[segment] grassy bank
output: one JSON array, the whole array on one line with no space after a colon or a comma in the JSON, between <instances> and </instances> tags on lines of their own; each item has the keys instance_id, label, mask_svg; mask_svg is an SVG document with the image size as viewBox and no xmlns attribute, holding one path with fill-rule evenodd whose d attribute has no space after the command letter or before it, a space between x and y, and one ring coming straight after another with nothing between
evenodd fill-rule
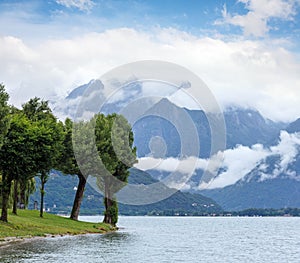
<instances>
[{"instance_id":1,"label":"grassy bank","mask_svg":"<svg viewBox=\"0 0 300 263\"><path fill-rule=\"evenodd\" d=\"M29 237L41 237L51 235L73 235L91 233L105 233L114 229L109 225L101 223L92 223L76 221L66 218L51 214L44 213L44 218L39 218L39 211L25 210L19 210L17 216L10 213L9 216L9 222L5 223L0 221L0 242L6 241L8 237L24 238Z\"/></svg>"}]
</instances>

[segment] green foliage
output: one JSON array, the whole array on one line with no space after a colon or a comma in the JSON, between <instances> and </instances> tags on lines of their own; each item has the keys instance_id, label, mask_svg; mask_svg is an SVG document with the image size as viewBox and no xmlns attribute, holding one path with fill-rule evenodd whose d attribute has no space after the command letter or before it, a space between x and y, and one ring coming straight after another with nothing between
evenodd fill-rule
<instances>
[{"instance_id":1,"label":"green foliage","mask_svg":"<svg viewBox=\"0 0 300 263\"><path fill-rule=\"evenodd\" d=\"M44 101L39 98L35 97L36 98L31 99L26 103L22 105L22 109L25 115L30 119L34 121L43 120L47 115L50 116L52 115L52 112L48 105L48 101Z\"/></svg>"},{"instance_id":2,"label":"green foliage","mask_svg":"<svg viewBox=\"0 0 300 263\"><path fill-rule=\"evenodd\" d=\"M32 127L37 127L36 133L36 137L35 146L36 152L34 160L36 164L36 173L39 173L41 181L42 186L41 193L41 207L40 212L41 218L43 215L43 200L45 192L44 187L48 179L48 174L50 170L58 165L63 149L62 141L64 141L64 137L63 124L57 121L56 117L52 113L47 101L40 100L39 98L35 97L34 99L30 99L27 103L22 106L24 115L28 118L31 122Z\"/></svg>"},{"instance_id":3,"label":"green foliage","mask_svg":"<svg viewBox=\"0 0 300 263\"><path fill-rule=\"evenodd\" d=\"M97 114L89 121L81 121L73 124L72 140L74 149L74 156L80 168L80 172L86 177L91 175L96 178L97 185L104 194L105 198L105 209L106 207L105 222L111 223L117 219L117 215L111 213L117 213L117 203L114 204L114 194L126 185L129 174L128 170L136 161L136 150L133 146L133 134L130 125L126 119L122 116L115 114L105 116L104 114ZM67 161L67 163L73 163Z\"/></svg>"},{"instance_id":4,"label":"green foliage","mask_svg":"<svg viewBox=\"0 0 300 263\"><path fill-rule=\"evenodd\" d=\"M76 192L70 217L75 220L78 220L78 216L80 211L80 208L85 188L87 176L94 170L94 163L90 161L93 160L97 155L93 142L93 128L90 122L86 122L82 121L77 123L73 123L70 119L65 120L64 130L65 134L63 143L64 149L62 157L62 162L59 163L58 168L61 171L66 174L76 174L79 180Z\"/></svg>"},{"instance_id":5,"label":"green foliage","mask_svg":"<svg viewBox=\"0 0 300 263\"><path fill-rule=\"evenodd\" d=\"M121 115L113 114L109 115L97 114L92 121L95 121L95 142L98 154L101 160L100 169L93 175L97 177L97 184L99 188L104 194L104 203L106 211L105 214L104 222L114 225L117 223L118 217L118 207L114 196L120 189L126 185L129 174L129 169L136 161L136 150L133 146L133 133L130 125L126 119Z\"/></svg>"},{"instance_id":6,"label":"green foliage","mask_svg":"<svg viewBox=\"0 0 300 263\"><path fill-rule=\"evenodd\" d=\"M36 127L35 148L36 149L35 162L38 164L37 167L38 172L42 173L43 172L48 173L51 169L56 167L62 154L63 148L62 141L63 143L64 137L63 124L57 121L56 117L52 113L47 101L40 100L39 98L34 98L22 106L24 114L31 122L32 127Z\"/></svg>"},{"instance_id":7,"label":"green foliage","mask_svg":"<svg viewBox=\"0 0 300 263\"><path fill-rule=\"evenodd\" d=\"M122 116L114 114L110 115L97 114L95 117L95 139L98 153L103 165L98 173L97 180L99 188L105 193L105 188L109 188L111 196L126 185L129 174L128 170L136 161L136 150L133 146L133 134L130 125L126 119Z\"/></svg>"},{"instance_id":8,"label":"green foliage","mask_svg":"<svg viewBox=\"0 0 300 263\"><path fill-rule=\"evenodd\" d=\"M12 179L19 179L19 177L27 175L31 175L36 168L36 162L34 161L34 157L36 154L35 146L37 134L37 126L31 126L29 121L26 116L21 113L19 114L14 114L11 119L10 127L6 136L5 141L0 151L0 168L3 174L6 174L12 177Z\"/></svg>"},{"instance_id":9,"label":"green foliage","mask_svg":"<svg viewBox=\"0 0 300 263\"><path fill-rule=\"evenodd\" d=\"M0 84L0 148L1 148L5 136L7 132L9 127L10 119L9 113L10 109L8 105L8 101L9 97L8 93L6 93L4 85Z\"/></svg>"},{"instance_id":10,"label":"green foliage","mask_svg":"<svg viewBox=\"0 0 300 263\"><path fill-rule=\"evenodd\" d=\"M12 114L11 124L5 139L4 145L0 151L0 170L11 175L13 179L31 178L39 172L48 171L55 166L57 160L62 149L61 143L63 139L62 128L62 124L57 122L54 116L47 111L44 113L38 112L36 117L32 115L28 116L21 111ZM28 108L28 104L25 104L24 109ZM43 101L43 111L45 106ZM40 117L44 114L44 118Z\"/></svg>"},{"instance_id":11,"label":"green foliage","mask_svg":"<svg viewBox=\"0 0 300 263\"><path fill-rule=\"evenodd\" d=\"M111 199L111 203L109 207L105 210L104 214L107 219L108 217L110 221L109 223L113 226L115 226L118 221L118 206L117 202L115 198L114 197L112 201Z\"/></svg>"},{"instance_id":12,"label":"green foliage","mask_svg":"<svg viewBox=\"0 0 300 263\"><path fill-rule=\"evenodd\" d=\"M78 175L84 173L85 176L87 176L95 171L96 167L95 166L97 162L97 153L94 142L93 123L89 121L82 121L73 123L68 118L65 123L65 128L64 153L62 157L64 163L60 165L60 170L66 174L76 174Z\"/></svg>"},{"instance_id":13,"label":"green foliage","mask_svg":"<svg viewBox=\"0 0 300 263\"><path fill-rule=\"evenodd\" d=\"M59 170L65 174L77 175L81 173L76 160L73 148L72 138L73 128L73 123L71 119L67 118L65 121L63 128L64 130L64 139L62 143L63 145L63 150L61 155L60 162L58 162L58 170Z\"/></svg>"},{"instance_id":14,"label":"green foliage","mask_svg":"<svg viewBox=\"0 0 300 263\"><path fill-rule=\"evenodd\" d=\"M47 174L49 170L55 167L62 151L63 131L63 127L62 123L58 122L48 106L48 102L42 101L38 98L34 98L24 105L22 111L12 107L10 115L11 122L0 152L0 170L3 176L2 191L3 198L2 207L2 220L7 221L7 217L6 210L10 185L13 179L19 182L24 182L32 178L37 174ZM15 199L19 196L15 193Z\"/></svg>"}]
</instances>

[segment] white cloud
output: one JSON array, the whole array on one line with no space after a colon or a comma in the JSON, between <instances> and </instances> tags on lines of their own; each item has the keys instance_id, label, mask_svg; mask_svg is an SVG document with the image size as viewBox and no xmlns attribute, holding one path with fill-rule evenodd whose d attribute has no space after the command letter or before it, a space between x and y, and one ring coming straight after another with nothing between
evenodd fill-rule
<instances>
[{"instance_id":1,"label":"white cloud","mask_svg":"<svg viewBox=\"0 0 300 263\"><path fill-rule=\"evenodd\" d=\"M198 158L194 157L190 157L181 159L175 158L171 158L173 157L163 159L161 158L145 157L139 158L138 163L134 165L137 168L145 171L146 170L152 170L150 169L166 172L179 172L183 174L189 174L194 172L194 170L200 169L205 170L208 164L208 160Z\"/></svg>"},{"instance_id":2,"label":"white cloud","mask_svg":"<svg viewBox=\"0 0 300 263\"><path fill-rule=\"evenodd\" d=\"M250 172L256 168L261 177L260 181L277 178L280 174L284 174L288 177L295 180L300 180L300 175L297 175L296 171L290 170L290 165L294 163L296 159L296 156L300 154L300 133L289 134L285 131L281 131L281 132L278 144L269 148L264 148L263 145L258 144L251 147L246 147L240 145L233 149L224 150L224 161L221 168L226 170L220 173L211 183L201 185L200 188L211 188L209 189L224 187L235 183L246 176ZM280 160L276 163L274 165L272 172L268 174L266 172L270 165L271 164L265 163L266 157L279 156Z\"/></svg>"},{"instance_id":3,"label":"white cloud","mask_svg":"<svg viewBox=\"0 0 300 263\"><path fill-rule=\"evenodd\" d=\"M200 185L200 187L206 187L211 189L214 188L221 188L230 185L234 184L241 179L250 172L265 158L269 155L269 151L265 149L262 145L258 144L250 147L240 145L233 149L229 149L224 151L224 161L222 165L222 169L224 169L224 172L221 172L212 182L207 185Z\"/></svg>"},{"instance_id":4,"label":"white cloud","mask_svg":"<svg viewBox=\"0 0 300 263\"><path fill-rule=\"evenodd\" d=\"M95 3L91 0L56 0L57 3L64 6L68 8L77 8L82 11L89 11L94 7Z\"/></svg>"},{"instance_id":5,"label":"white cloud","mask_svg":"<svg viewBox=\"0 0 300 263\"><path fill-rule=\"evenodd\" d=\"M227 12L226 4L222 12L224 21L217 21L217 23L225 23L242 27L245 35L251 35L260 37L263 36L270 31L271 27L269 23L271 19L292 20L296 12L297 1L277 0L238 0L237 2L243 3L248 11L245 15L240 15L236 14L232 15Z\"/></svg>"},{"instance_id":6,"label":"white cloud","mask_svg":"<svg viewBox=\"0 0 300 263\"><path fill-rule=\"evenodd\" d=\"M212 180L208 183L204 182L199 182L197 189L207 189L222 188L226 186L234 184L255 169L256 168L261 177L260 181L277 178L280 174L284 174L288 177L295 180L300 180L300 175L297 175L296 171L291 170L289 166L296 160L296 156L300 153L300 133L289 134L285 131L282 131L277 145L267 148L260 144L256 144L250 147L239 145L232 149L228 149L221 153L216 154L209 159L204 159L192 157L188 157L183 159L171 158L167 158L163 159L159 158L147 157L139 158L139 162L134 167L143 170L154 170L171 173L177 172L182 174L182 179L172 182L172 177L166 179L166 183L170 186L177 187L177 189L189 189L190 185L186 184L194 170L205 170L212 166L214 168L209 172L213 173L220 169L221 172ZM275 164L271 174L265 173L268 168L268 164L264 162L266 158L272 156L280 156L280 161ZM210 167L208 164L212 164Z\"/></svg>"},{"instance_id":7,"label":"white cloud","mask_svg":"<svg viewBox=\"0 0 300 263\"><path fill-rule=\"evenodd\" d=\"M275 177L281 173L286 172L287 172L288 166L290 164L294 162L296 157L299 152L300 146L300 133L290 134L284 131L282 131L280 135L280 141L278 145L271 147L272 154L277 155L275 154L279 154L281 158L280 157L280 162L275 168L272 173Z\"/></svg>"},{"instance_id":8,"label":"white cloud","mask_svg":"<svg viewBox=\"0 0 300 263\"><path fill-rule=\"evenodd\" d=\"M208 160L197 158L193 156L180 159L176 158L161 158L145 157L139 158L138 163L134 165L137 168L144 171L149 170L156 170L160 172L167 172L168 176L164 178L161 178L161 182L163 182L166 186L180 190L187 190L191 188L189 184L187 184L188 180L191 178L195 171L200 169L202 170L206 170L208 165Z\"/></svg>"},{"instance_id":9,"label":"white cloud","mask_svg":"<svg viewBox=\"0 0 300 263\"><path fill-rule=\"evenodd\" d=\"M78 86L98 77L117 66L138 60L153 59L170 61L186 67L201 77L215 95L220 104L224 107L233 103L256 108L269 118L276 120L291 121L299 117L300 107L300 75L300 64L295 55L279 45L257 41L250 41L235 39L227 41L205 37L198 37L172 29L158 29L147 33L128 28L120 28L112 30L107 30L102 33L91 33L68 39L46 40L36 44L29 44L21 39L14 37L0 37L1 80L6 86L11 95L11 101L18 105L34 96L39 96L47 99L64 96L71 90ZM174 97L184 107L183 96ZM187 102L186 107L190 107Z\"/></svg>"}]
</instances>

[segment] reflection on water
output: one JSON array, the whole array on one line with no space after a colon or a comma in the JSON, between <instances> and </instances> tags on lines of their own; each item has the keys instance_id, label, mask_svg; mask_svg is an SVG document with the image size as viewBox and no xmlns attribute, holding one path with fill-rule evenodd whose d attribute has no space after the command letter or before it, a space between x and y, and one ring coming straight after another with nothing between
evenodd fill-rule
<instances>
[{"instance_id":1,"label":"reflection on water","mask_svg":"<svg viewBox=\"0 0 300 263\"><path fill-rule=\"evenodd\" d=\"M97 234L36 239L11 245L0 249L0 263L39 262L71 263L114 262L190 262L271 262L299 262L300 254L299 248L300 244L300 218L190 218L120 217L120 225L126 228L119 231L102 235Z\"/></svg>"}]
</instances>

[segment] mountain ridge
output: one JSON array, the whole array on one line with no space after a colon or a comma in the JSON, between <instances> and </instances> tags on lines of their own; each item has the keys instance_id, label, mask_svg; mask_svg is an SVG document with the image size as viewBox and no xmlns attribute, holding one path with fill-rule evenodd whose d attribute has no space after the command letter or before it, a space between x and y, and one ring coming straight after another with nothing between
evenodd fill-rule
<instances>
[{"instance_id":1,"label":"mountain ridge","mask_svg":"<svg viewBox=\"0 0 300 263\"><path fill-rule=\"evenodd\" d=\"M125 215L146 215L150 213L181 215L189 214L190 215L205 215L213 213L218 213L223 211L221 207L213 200L200 194L184 193L180 191L176 191L173 195L162 200L156 203L145 205L128 205L119 203L119 213ZM61 214L69 214L71 210L78 180L77 176L63 175L59 172L54 170L50 175L49 179L45 187L46 194L45 197L45 209L49 212ZM103 200L103 196L88 184L87 185L85 191L84 198L81 207L81 214L103 214L104 210ZM158 182L147 173L132 167L128 182L130 184L139 184L150 185ZM39 191L40 183L38 178L36 178L36 192L30 196L29 208L33 209L33 205L35 201L39 202Z\"/></svg>"},{"instance_id":2,"label":"mountain ridge","mask_svg":"<svg viewBox=\"0 0 300 263\"><path fill-rule=\"evenodd\" d=\"M182 134L179 129L183 119L190 119L198 135L196 139L200 141L200 149L198 157L204 160L211 155L211 132L206 112L199 110L193 110L177 106L166 98L162 98L147 109L133 125L133 129L138 157L171 158L183 158ZM292 204L290 198L300 199L299 188L297 181L300 173L299 169L300 165L298 155L290 159L291 164L277 176L271 175L281 163L281 159L292 154L288 152L281 152L276 159L269 157L256 163L248 173L239 175L240 179L235 183L219 189L206 190L199 192L225 204L225 208L231 209L239 207L244 208L252 208L251 206L274 208L272 206ZM240 108L235 106L226 108L224 115L226 127L226 147L223 152L230 153L243 149L252 154L270 152L282 151L282 147L290 147L299 153L294 143L297 137L290 135L300 131L300 118L290 123L276 122L266 118L257 110L248 108ZM134 96L140 93L143 87L134 85L126 87L126 96L117 101L109 101L103 109L105 113L117 112L121 109L125 99L130 103L134 100ZM66 98L66 105L75 103L89 85L79 87L73 95ZM195 174L190 181L191 185L196 186L201 179L203 170L196 170ZM149 173L156 179L164 178L167 174L161 171L153 170ZM185 143L188 150L196 142L186 134ZM261 195L261 191L269 192L258 202L254 197ZM282 202L272 202L272 196L282 197ZM245 161L237 154L232 164L236 162ZM229 195L235 196L235 200L244 200L238 205ZM261 170L265 166L270 168L264 172ZM291 198L287 195L289 191L294 194ZM227 170L221 167L219 174ZM265 180L260 180L265 172ZM102 83L97 83L99 89ZM276 186L282 184L282 189ZM242 194L248 197L243 199ZM253 199L252 203L246 200ZM291 190L296 185L296 190ZM243 158L248 158L246 154ZM293 203L298 206L297 202ZM290 173L289 177L286 173Z\"/></svg>"}]
</instances>

